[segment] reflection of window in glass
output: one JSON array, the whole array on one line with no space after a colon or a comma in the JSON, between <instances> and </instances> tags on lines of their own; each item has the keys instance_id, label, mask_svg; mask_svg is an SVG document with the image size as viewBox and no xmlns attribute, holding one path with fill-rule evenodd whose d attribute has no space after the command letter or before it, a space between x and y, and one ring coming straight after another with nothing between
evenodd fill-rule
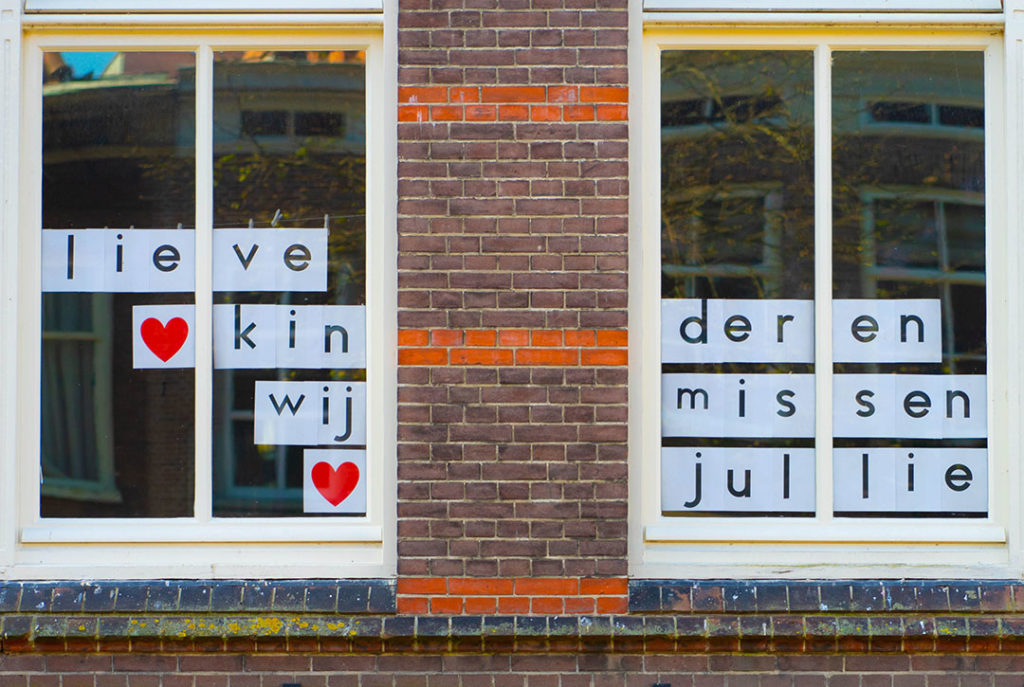
<instances>
[{"instance_id":1,"label":"reflection of window in glass","mask_svg":"<svg viewBox=\"0 0 1024 687\"><path fill-rule=\"evenodd\" d=\"M256 503L264 513L293 510L302 499L302 449L297 447L264 445L254 446L250 438L254 436L254 418L251 390L253 376L236 373L222 373L220 382L223 386L215 390L217 400L222 406L215 410L215 416L225 419L217 424L217 440L220 444L215 453L223 458L215 467L215 488L220 515L245 514L251 512Z\"/></svg>"},{"instance_id":2,"label":"reflection of window in glass","mask_svg":"<svg viewBox=\"0 0 1024 687\"><path fill-rule=\"evenodd\" d=\"M152 251L165 241L153 243L146 257L128 247L148 243L155 230L185 251L192 247L195 212L194 54L190 52L44 52L43 56L42 119L42 234L44 247L42 310L41 462L43 478L39 511L44 518L192 516L194 496L194 375L192 369L137 370L133 360L133 314L136 307L193 303L194 282L185 278L176 294L150 292L140 269L154 271Z\"/></svg>"},{"instance_id":3,"label":"reflection of window in glass","mask_svg":"<svg viewBox=\"0 0 1024 687\"><path fill-rule=\"evenodd\" d=\"M664 203L666 222L663 230L662 267L666 296L685 297L775 297L780 294L782 281L781 236L782 193L777 184L775 189L751 187L702 193L698 190L686 193L679 200L666 198Z\"/></svg>"},{"instance_id":4,"label":"reflection of window in glass","mask_svg":"<svg viewBox=\"0 0 1024 687\"><path fill-rule=\"evenodd\" d=\"M984 124L984 110L980 107L951 104L902 102L881 100L868 103L865 109L871 124L898 124L964 128L969 129L983 128Z\"/></svg>"},{"instance_id":5,"label":"reflection of window in glass","mask_svg":"<svg viewBox=\"0 0 1024 687\"><path fill-rule=\"evenodd\" d=\"M813 490L813 451L805 425L813 420L813 387L806 373L813 369L810 308L794 310L781 299L808 298L813 292L813 111L809 85L813 79L811 54L797 51L667 51L662 54L661 157L661 287L663 327L662 382L662 516L813 517L815 506ZM765 358L723 355L722 347L753 338L760 340L791 320L790 309L800 315L784 348L801 349L797 363L783 355ZM775 430L768 425L776 410L788 415L787 404L793 398L808 411L796 415L797 431Z\"/></svg>"},{"instance_id":6,"label":"reflection of window in glass","mask_svg":"<svg viewBox=\"0 0 1024 687\"><path fill-rule=\"evenodd\" d=\"M41 425L42 496L47 497L119 503L121 497L115 483L113 458L110 319L111 315L111 297L104 294L76 294L60 300L51 299L44 302L43 322L42 385L46 402L42 406Z\"/></svg>"},{"instance_id":7,"label":"reflection of window in glass","mask_svg":"<svg viewBox=\"0 0 1024 687\"><path fill-rule=\"evenodd\" d=\"M203 78L213 87L211 146L205 143L213 184L199 192L213 195L214 290L213 455L201 478L212 490L213 516L334 514L365 516L366 70L364 51L297 52L215 51L213 67ZM175 356L191 355L195 281L196 68L193 52L44 53L42 265L43 270L42 513L44 517L188 517L196 509L195 364ZM348 424L324 440L307 423L284 438L283 424L264 421L261 433L254 398L269 398L283 421L290 418L288 403L328 418L327 388L335 396L334 417ZM333 465L310 479L309 466L340 458L346 469ZM303 495L321 496L320 511L311 510ZM286 390L306 384L287 401ZM229 359L235 317L233 338L238 357ZM278 353L293 362L278 366ZM258 356L241 359L258 346Z\"/></svg>"},{"instance_id":8,"label":"reflection of window in glass","mask_svg":"<svg viewBox=\"0 0 1024 687\"><path fill-rule=\"evenodd\" d=\"M240 133L242 137L271 136L295 136L299 137L320 136L343 136L345 118L343 113L309 111L293 112L278 110L265 111L243 110L241 114Z\"/></svg>"},{"instance_id":9,"label":"reflection of window in glass","mask_svg":"<svg viewBox=\"0 0 1024 687\"><path fill-rule=\"evenodd\" d=\"M662 515L815 516L825 488L832 492L830 514L842 517L986 517L988 508L985 256L983 54L979 51L829 51L818 66L830 68L831 90L823 96L831 110L831 174L811 177L814 83L809 52L668 50L661 57ZM814 367L823 326L829 334L833 366ZM814 243L831 242L831 265L815 264ZM761 116L751 92L771 94L771 116ZM815 412L831 414L832 436L820 437ZM815 217L813 208L830 195L832 218ZM830 402L814 397L823 385L831 390ZM828 487L815 482L820 474L832 474ZM811 298L833 298L825 310Z\"/></svg>"},{"instance_id":10,"label":"reflection of window in glass","mask_svg":"<svg viewBox=\"0 0 1024 687\"><path fill-rule=\"evenodd\" d=\"M365 54L352 51L324 52L214 52L214 228L251 227L254 242L278 229L324 229L327 234L328 265L326 291L226 291L214 293L215 307L241 307L240 317L248 315L247 306L274 305L296 312L320 306L362 306L366 303L365 225L366 165ZM336 365L329 369L295 369L270 363L259 369L216 369L214 373L214 516L229 517L303 515L303 446L257 443L258 431L255 420L256 386L264 383L366 382L365 368ZM304 404L321 404L318 386L316 397L308 396ZM330 447L311 438L308 445Z\"/></svg>"},{"instance_id":11,"label":"reflection of window in glass","mask_svg":"<svg viewBox=\"0 0 1024 687\"><path fill-rule=\"evenodd\" d=\"M813 116L811 55L800 51L665 51L661 58L662 294L664 298L704 297L723 298L809 297L813 290ZM715 125L684 131L680 128L702 123Z\"/></svg>"},{"instance_id":12,"label":"reflection of window in glass","mask_svg":"<svg viewBox=\"0 0 1024 687\"><path fill-rule=\"evenodd\" d=\"M964 371L964 362L974 363L966 367L984 373L985 347L985 314L984 197L976 193L949 194L937 197L932 191L909 191L899 194L867 190L863 194L865 211L862 232L863 250L863 298L940 298L942 305L942 336L944 367L950 372Z\"/></svg>"},{"instance_id":13,"label":"reflection of window in glass","mask_svg":"<svg viewBox=\"0 0 1024 687\"><path fill-rule=\"evenodd\" d=\"M846 313L876 308L873 320L856 319L849 325L860 349L882 340L886 319L894 336L871 357L835 356L833 445L834 513L848 517L984 517L988 514L989 464L986 412L988 391L986 341L984 58L979 51L836 51L832 53L833 173L833 293L837 298L852 299ZM906 355L903 349L920 344L920 354Z\"/></svg>"},{"instance_id":14,"label":"reflection of window in glass","mask_svg":"<svg viewBox=\"0 0 1024 687\"><path fill-rule=\"evenodd\" d=\"M661 113L663 127L667 128L693 126L702 124L741 123L772 116L784 103L778 95L745 95L726 95L716 98L706 98L679 100L663 102Z\"/></svg>"}]
</instances>

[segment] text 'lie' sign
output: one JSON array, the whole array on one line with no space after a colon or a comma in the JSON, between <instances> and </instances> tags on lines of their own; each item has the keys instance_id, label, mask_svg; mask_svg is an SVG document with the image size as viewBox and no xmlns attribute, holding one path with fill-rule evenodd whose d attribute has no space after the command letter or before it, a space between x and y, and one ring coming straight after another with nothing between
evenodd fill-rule
<instances>
[{"instance_id":1,"label":"text 'lie' sign","mask_svg":"<svg viewBox=\"0 0 1024 687\"><path fill-rule=\"evenodd\" d=\"M945 515L984 515L987 511L988 467L986 448L926 448L864 447L833 449L833 505L836 516L920 514ZM815 449L788 447L666 447L662 449L661 503L664 513L778 514L811 515L815 512Z\"/></svg>"}]
</instances>

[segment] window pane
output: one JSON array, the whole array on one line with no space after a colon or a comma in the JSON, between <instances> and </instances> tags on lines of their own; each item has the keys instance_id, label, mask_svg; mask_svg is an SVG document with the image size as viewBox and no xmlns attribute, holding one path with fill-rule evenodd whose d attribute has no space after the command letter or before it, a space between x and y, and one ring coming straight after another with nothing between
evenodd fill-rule
<instances>
[{"instance_id":1,"label":"window pane","mask_svg":"<svg viewBox=\"0 0 1024 687\"><path fill-rule=\"evenodd\" d=\"M214 223L215 248L214 362L214 515L222 516L362 515L365 511L365 64L362 52L254 52L215 52L214 85Z\"/></svg>"},{"instance_id":2,"label":"window pane","mask_svg":"<svg viewBox=\"0 0 1024 687\"><path fill-rule=\"evenodd\" d=\"M882 52L836 52L833 56L833 108L834 304L835 508L838 515L959 516L982 517L987 514L985 291L985 214L983 53L950 51Z\"/></svg>"},{"instance_id":3,"label":"window pane","mask_svg":"<svg viewBox=\"0 0 1024 687\"><path fill-rule=\"evenodd\" d=\"M42 517L151 517L192 516L194 496L194 384L189 333L193 305L195 172L194 133L194 56L190 53L154 52L50 52L44 54L42 215L43 251L41 414Z\"/></svg>"},{"instance_id":4,"label":"window pane","mask_svg":"<svg viewBox=\"0 0 1024 687\"><path fill-rule=\"evenodd\" d=\"M662 400L662 512L668 515L738 515L813 516L815 500L813 342L814 237L812 53L804 51L667 51L662 54L661 130Z\"/></svg>"}]
</instances>

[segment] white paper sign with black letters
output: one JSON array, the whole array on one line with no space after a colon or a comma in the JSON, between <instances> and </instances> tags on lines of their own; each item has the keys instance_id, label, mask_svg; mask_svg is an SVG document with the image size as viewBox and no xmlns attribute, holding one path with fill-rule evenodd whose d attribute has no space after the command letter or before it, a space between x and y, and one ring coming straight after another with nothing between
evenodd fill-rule
<instances>
[{"instance_id":1,"label":"white paper sign with black letters","mask_svg":"<svg viewBox=\"0 0 1024 687\"><path fill-rule=\"evenodd\" d=\"M109 292L113 293L190 292L195 291L195 231L186 229L43 229L42 234L42 292Z\"/></svg>"},{"instance_id":2,"label":"white paper sign with black letters","mask_svg":"<svg viewBox=\"0 0 1024 687\"><path fill-rule=\"evenodd\" d=\"M275 229L224 228L213 231L213 248L214 264L213 287L214 291L255 292L324 292L327 288L327 255L328 229Z\"/></svg>"},{"instance_id":3,"label":"white paper sign with black letters","mask_svg":"<svg viewBox=\"0 0 1024 687\"><path fill-rule=\"evenodd\" d=\"M255 381L254 440L257 445L297 445L301 446L366 445L366 382L340 381Z\"/></svg>"},{"instance_id":4,"label":"white paper sign with black letters","mask_svg":"<svg viewBox=\"0 0 1024 687\"><path fill-rule=\"evenodd\" d=\"M195 231L190 229L43 229L42 234L42 291L47 292L193 292L195 288ZM327 287L327 229L245 229L214 229L213 234L214 290L224 292L324 292Z\"/></svg>"},{"instance_id":5,"label":"white paper sign with black letters","mask_svg":"<svg viewBox=\"0 0 1024 687\"><path fill-rule=\"evenodd\" d=\"M762 299L662 299L662 363L810 363L814 361L814 305L812 300ZM833 304L833 360L839 363L941 362L941 330L940 301L936 299L834 299Z\"/></svg>"},{"instance_id":6,"label":"white paper sign with black letters","mask_svg":"<svg viewBox=\"0 0 1024 687\"><path fill-rule=\"evenodd\" d=\"M365 306L323 305L218 304L213 306L214 323L214 367L221 369L247 369L270 368L299 369L361 369L366 367Z\"/></svg>"},{"instance_id":7,"label":"white paper sign with black letters","mask_svg":"<svg viewBox=\"0 0 1024 687\"><path fill-rule=\"evenodd\" d=\"M364 514L366 510L367 495L366 480L366 451L361 449L304 449L303 454L303 511L309 513Z\"/></svg>"},{"instance_id":8,"label":"white paper sign with black letters","mask_svg":"<svg viewBox=\"0 0 1024 687\"><path fill-rule=\"evenodd\" d=\"M364 369L366 364L365 306L245 304L218 304L213 306L214 368L219 369ZM134 368L194 367L194 342L183 334L191 334L195 308L191 304L133 306ZM179 354L178 347L182 345L186 346Z\"/></svg>"},{"instance_id":9,"label":"white paper sign with black letters","mask_svg":"<svg viewBox=\"0 0 1024 687\"><path fill-rule=\"evenodd\" d=\"M801 438L813 436L815 411L814 376L810 374L743 374L674 373L662 375L662 437L774 437Z\"/></svg>"},{"instance_id":10,"label":"white paper sign with black letters","mask_svg":"<svg viewBox=\"0 0 1024 687\"><path fill-rule=\"evenodd\" d=\"M662 470L661 503L663 512L737 512L776 513L812 513L815 509L815 475L814 448L778 448L664 447L662 451Z\"/></svg>"},{"instance_id":11,"label":"white paper sign with black letters","mask_svg":"<svg viewBox=\"0 0 1024 687\"><path fill-rule=\"evenodd\" d=\"M661 303L662 317L662 363L768 362L811 363L814 359L814 313L813 300L737 299L663 299Z\"/></svg>"},{"instance_id":12,"label":"white paper sign with black letters","mask_svg":"<svg viewBox=\"0 0 1024 687\"><path fill-rule=\"evenodd\" d=\"M833 432L836 438L925 438L930 439L983 438L987 436L986 380L984 375L861 374L838 374L833 377Z\"/></svg>"},{"instance_id":13,"label":"white paper sign with black letters","mask_svg":"<svg viewBox=\"0 0 1024 687\"><path fill-rule=\"evenodd\" d=\"M942 340L940 306L940 299L904 299L898 300L874 299L837 299L832 301L833 315L833 360L842 363L936 363L942 360Z\"/></svg>"},{"instance_id":14,"label":"white paper sign with black letters","mask_svg":"<svg viewBox=\"0 0 1024 687\"><path fill-rule=\"evenodd\" d=\"M834 509L837 514L854 513L960 513L983 514L987 512L988 482L987 450L982 448L887 448L838 448L833 450Z\"/></svg>"}]
</instances>

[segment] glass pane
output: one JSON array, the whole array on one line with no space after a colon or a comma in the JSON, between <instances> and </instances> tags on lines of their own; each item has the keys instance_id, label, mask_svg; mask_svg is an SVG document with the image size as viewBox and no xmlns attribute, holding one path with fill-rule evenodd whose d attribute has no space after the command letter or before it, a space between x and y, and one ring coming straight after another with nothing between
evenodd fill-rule
<instances>
[{"instance_id":1,"label":"glass pane","mask_svg":"<svg viewBox=\"0 0 1024 687\"><path fill-rule=\"evenodd\" d=\"M662 54L661 126L662 404L662 512L668 515L813 516L815 496L813 434L814 427L813 334L814 245L812 53L801 51L667 51Z\"/></svg>"},{"instance_id":2,"label":"glass pane","mask_svg":"<svg viewBox=\"0 0 1024 687\"><path fill-rule=\"evenodd\" d=\"M361 515L365 513L365 156L365 60L361 51L269 52L215 52L214 85L214 272L214 514L218 516L287 516L307 514Z\"/></svg>"},{"instance_id":3,"label":"glass pane","mask_svg":"<svg viewBox=\"0 0 1024 687\"><path fill-rule=\"evenodd\" d=\"M194 303L194 207L195 203L194 102L194 55L180 52L50 52L44 54L42 221L43 268L41 404L41 516L46 517L164 517L193 515L194 492L194 379L190 333Z\"/></svg>"},{"instance_id":4,"label":"glass pane","mask_svg":"<svg viewBox=\"0 0 1024 687\"><path fill-rule=\"evenodd\" d=\"M983 53L943 51L909 52L834 52L833 62L834 350L835 513L846 516L981 517L987 515L985 257Z\"/></svg>"}]
</instances>

